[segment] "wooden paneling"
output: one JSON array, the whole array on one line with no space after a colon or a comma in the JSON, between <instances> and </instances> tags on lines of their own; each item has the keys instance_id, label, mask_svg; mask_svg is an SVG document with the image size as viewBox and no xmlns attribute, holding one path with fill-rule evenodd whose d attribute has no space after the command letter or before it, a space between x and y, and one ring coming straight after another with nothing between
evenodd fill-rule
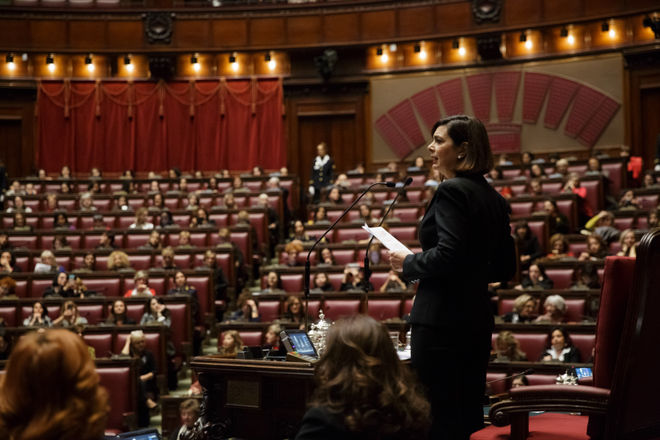
<instances>
[{"instance_id":1,"label":"wooden paneling","mask_svg":"<svg viewBox=\"0 0 660 440\"><path fill-rule=\"evenodd\" d=\"M178 47L193 48L199 47L201 41L210 41L210 30L211 26L209 20L174 20L174 35L176 35L176 43Z\"/></svg>"},{"instance_id":2,"label":"wooden paneling","mask_svg":"<svg viewBox=\"0 0 660 440\"><path fill-rule=\"evenodd\" d=\"M112 46L114 48L138 48L144 46L144 39L143 26L142 22L128 21L107 21L108 35L108 41Z\"/></svg>"},{"instance_id":3,"label":"wooden paneling","mask_svg":"<svg viewBox=\"0 0 660 440\"><path fill-rule=\"evenodd\" d=\"M433 8L429 6L430 7L416 8L402 8L399 13L399 36L402 37L418 35L431 34L434 32L434 19Z\"/></svg>"},{"instance_id":4,"label":"wooden paneling","mask_svg":"<svg viewBox=\"0 0 660 440\"><path fill-rule=\"evenodd\" d=\"M33 47L47 47L55 49L60 48L65 48L67 45L67 21L43 20L33 20L30 22L31 32L31 40L33 44Z\"/></svg>"},{"instance_id":5,"label":"wooden paneling","mask_svg":"<svg viewBox=\"0 0 660 440\"><path fill-rule=\"evenodd\" d=\"M25 176L34 172L35 130L34 104L36 99L34 89L14 89L0 88L0 146L0 159L4 160L7 166L10 177Z\"/></svg>"},{"instance_id":6,"label":"wooden paneling","mask_svg":"<svg viewBox=\"0 0 660 440\"><path fill-rule=\"evenodd\" d=\"M543 18L547 20L563 20L582 16L584 12L583 7L584 3L576 0L555 0L551 1L543 1Z\"/></svg>"},{"instance_id":7,"label":"wooden paneling","mask_svg":"<svg viewBox=\"0 0 660 440\"><path fill-rule=\"evenodd\" d=\"M269 47L274 47L285 43L285 27L286 23L284 18L256 18L250 20L250 25L249 32L251 45L256 46Z\"/></svg>"},{"instance_id":8,"label":"wooden paneling","mask_svg":"<svg viewBox=\"0 0 660 440\"><path fill-rule=\"evenodd\" d=\"M105 47L106 43L105 39L106 31L105 22L101 21L71 21L69 24L69 47L74 48L87 49L91 50Z\"/></svg>"},{"instance_id":9,"label":"wooden paneling","mask_svg":"<svg viewBox=\"0 0 660 440\"><path fill-rule=\"evenodd\" d=\"M437 24L439 30L444 33L465 31L470 29L473 25L470 5L467 1L455 4L445 4L437 5L435 9L435 21Z\"/></svg>"},{"instance_id":10,"label":"wooden paneling","mask_svg":"<svg viewBox=\"0 0 660 440\"><path fill-rule=\"evenodd\" d=\"M324 25L323 29L325 42L342 42L359 41L360 37L359 18L358 14L335 14L333 15L328 15L324 17Z\"/></svg>"},{"instance_id":11,"label":"wooden paneling","mask_svg":"<svg viewBox=\"0 0 660 440\"><path fill-rule=\"evenodd\" d=\"M360 23L362 34L362 39L369 41L376 41L381 40L385 41L396 35L396 15L394 10L385 11L365 12L361 15Z\"/></svg>"},{"instance_id":12,"label":"wooden paneling","mask_svg":"<svg viewBox=\"0 0 660 440\"><path fill-rule=\"evenodd\" d=\"M589 12L595 14L604 13L602 14L618 12L624 10L625 8L623 4L620 0L583 0L585 5L584 9Z\"/></svg>"},{"instance_id":13,"label":"wooden paneling","mask_svg":"<svg viewBox=\"0 0 660 440\"><path fill-rule=\"evenodd\" d=\"M5 47L10 48L17 48L30 46L29 26L29 22L25 20L5 19L0 19L0 44Z\"/></svg>"},{"instance_id":14,"label":"wooden paneling","mask_svg":"<svg viewBox=\"0 0 660 440\"><path fill-rule=\"evenodd\" d=\"M287 42L290 44L319 44L322 40L322 21L321 16L310 16L308 17L291 17L287 19Z\"/></svg>"},{"instance_id":15,"label":"wooden paneling","mask_svg":"<svg viewBox=\"0 0 660 440\"><path fill-rule=\"evenodd\" d=\"M525 24L531 22L540 21L541 17L541 0L507 0L503 6L503 10L502 13L507 24L513 25L520 24Z\"/></svg>"},{"instance_id":16,"label":"wooden paneling","mask_svg":"<svg viewBox=\"0 0 660 440\"><path fill-rule=\"evenodd\" d=\"M212 47L238 47L248 45L248 20L235 19L231 20L227 20L213 20L211 25L212 43Z\"/></svg>"}]
</instances>

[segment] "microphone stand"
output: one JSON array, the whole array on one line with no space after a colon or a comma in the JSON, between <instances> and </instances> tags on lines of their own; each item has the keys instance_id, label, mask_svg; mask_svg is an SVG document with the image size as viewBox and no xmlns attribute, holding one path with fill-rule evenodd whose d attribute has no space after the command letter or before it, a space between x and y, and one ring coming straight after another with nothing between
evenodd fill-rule
<instances>
[{"instance_id":1,"label":"microphone stand","mask_svg":"<svg viewBox=\"0 0 660 440\"><path fill-rule=\"evenodd\" d=\"M392 182L376 182L367 187L351 204L348 208L343 211L341 215L337 218L325 232L318 238L310 249L307 255L305 264L304 281L305 314L305 331L309 331L308 320L308 305L310 293L310 278L311 274L310 261L310 257L315 248L321 241L336 225L357 203L362 197L374 187L378 185L384 185L388 187L393 187L396 185Z\"/></svg>"},{"instance_id":2,"label":"microphone stand","mask_svg":"<svg viewBox=\"0 0 660 440\"><path fill-rule=\"evenodd\" d=\"M369 250L375 237L372 234L367 244L364 262L364 275L363 286L365 305L365 313L368 314L369 305L368 302L368 295L370 280L372 273L370 267ZM384 214L381 218L377 226L377 227L381 227L385 219L396 203L399 197L408 185L413 181L412 177L407 177L402 186L398 191L393 201L387 208Z\"/></svg>"}]
</instances>

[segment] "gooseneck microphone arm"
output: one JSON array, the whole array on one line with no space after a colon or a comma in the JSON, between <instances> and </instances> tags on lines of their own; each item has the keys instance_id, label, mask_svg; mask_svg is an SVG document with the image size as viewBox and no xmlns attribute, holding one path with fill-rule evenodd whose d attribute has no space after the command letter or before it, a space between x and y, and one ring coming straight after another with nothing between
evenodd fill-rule
<instances>
[{"instance_id":1,"label":"gooseneck microphone arm","mask_svg":"<svg viewBox=\"0 0 660 440\"><path fill-rule=\"evenodd\" d=\"M336 225L357 203L362 197L374 187L378 185L383 185L389 187L395 187L395 183L391 182L376 182L367 187L351 204L348 208L343 211L341 215L337 218L325 232L318 238L310 249L307 255L305 264L304 283L305 311L305 331L309 331L308 322L308 304L310 293L310 276L311 272L310 263L310 256L316 247L331 230L333 230Z\"/></svg>"},{"instance_id":2,"label":"gooseneck microphone arm","mask_svg":"<svg viewBox=\"0 0 660 440\"><path fill-rule=\"evenodd\" d=\"M370 267L369 250L375 237L372 234L367 244L364 262L364 283L363 288L365 296L365 310L368 315L368 295L370 279L372 273ZM380 220L377 226L380 227L396 203L400 195L404 192L405 188L411 184L414 178L410 177L407 177L398 191L393 201L387 208Z\"/></svg>"}]
</instances>

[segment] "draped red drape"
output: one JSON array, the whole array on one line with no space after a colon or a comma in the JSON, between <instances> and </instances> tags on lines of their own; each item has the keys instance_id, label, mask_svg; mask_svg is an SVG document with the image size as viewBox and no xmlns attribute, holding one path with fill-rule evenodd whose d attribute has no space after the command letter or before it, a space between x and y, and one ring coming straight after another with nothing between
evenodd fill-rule
<instances>
[{"instance_id":1,"label":"draped red drape","mask_svg":"<svg viewBox=\"0 0 660 440\"><path fill-rule=\"evenodd\" d=\"M105 171L120 171L131 169L136 171L163 170L176 166L183 170L245 170L257 165L270 169L280 168L286 161L282 117L283 105L281 79L219 80L164 82L121 82L117 81L77 82L63 81L39 83L37 113L39 127L37 165L49 172L57 171L67 163L73 171L86 172L96 166Z\"/></svg>"}]
</instances>

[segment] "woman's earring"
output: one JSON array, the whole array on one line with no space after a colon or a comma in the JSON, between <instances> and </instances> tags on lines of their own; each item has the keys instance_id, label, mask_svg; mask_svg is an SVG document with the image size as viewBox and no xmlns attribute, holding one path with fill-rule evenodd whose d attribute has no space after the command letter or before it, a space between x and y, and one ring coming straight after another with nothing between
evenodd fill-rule
<instances>
[{"instance_id":1,"label":"woman's earring","mask_svg":"<svg viewBox=\"0 0 660 440\"><path fill-rule=\"evenodd\" d=\"M464 155L458 155L458 159L461 160L464 158Z\"/></svg>"}]
</instances>

